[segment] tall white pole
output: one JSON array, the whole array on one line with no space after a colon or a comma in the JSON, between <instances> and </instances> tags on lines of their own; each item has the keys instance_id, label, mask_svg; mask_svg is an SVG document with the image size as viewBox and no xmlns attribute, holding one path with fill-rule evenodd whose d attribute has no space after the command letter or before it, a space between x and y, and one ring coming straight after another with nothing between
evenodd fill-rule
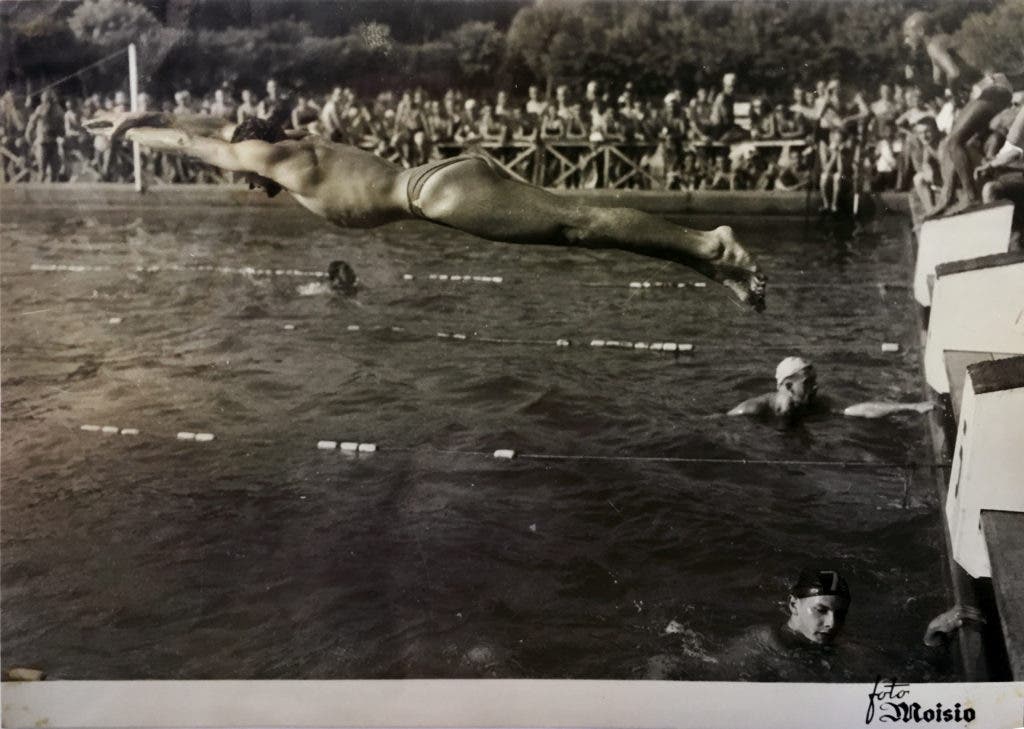
<instances>
[{"instance_id":1,"label":"tall white pole","mask_svg":"<svg viewBox=\"0 0 1024 729\"><path fill-rule=\"evenodd\" d=\"M138 112L138 78L136 48L135 44L130 44L128 48L130 98L131 112ZM132 148L135 190L138 192L143 192L143 184L141 164L141 151L138 142L132 142Z\"/></svg>"}]
</instances>

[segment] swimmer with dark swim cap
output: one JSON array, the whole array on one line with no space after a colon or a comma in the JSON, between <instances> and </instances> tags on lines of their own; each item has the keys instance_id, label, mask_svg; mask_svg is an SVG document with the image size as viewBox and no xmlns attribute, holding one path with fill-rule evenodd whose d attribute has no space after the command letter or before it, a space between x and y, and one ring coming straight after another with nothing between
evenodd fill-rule
<instances>
[{"instance_id":1,"label":"swimmer with dark swim cap","mask_svg":"<svg viewBox=\"0 0 1024 729\"><path fill-rule=\"evenodd\" d=\"M790 589L789 606L790 616L783 629L814 644L826 646L834 642L842 628L851 602L851 593L846 580L837 572L830 570L804 570ZM972 606L956 605L931 620L926 628L923 642L928 648L942 647L954 632L968 624L981 625L985 621L980 611Z\"/></svg>"},{"instance_id":2,"label":"swimmer with dark swim cap","mask_svg":"<svg viewBox=\"0 0 1024 729\"><path fill-rule=\"evenodd\" d=\"M648 659L644 678L657 680L676 679L699 680L820 681L830 674L832 680L868 680L876 674L879 666L891 664L891 657L858 642L839 641L852 600L850 587L843 575L832 569L802 570L788 590L787 617L785 623L763 624L750 627L724 647L715 660L696 665L684 655L660 654ZM907 644L908 654L930 662L940 657L933 649L944 647L956 631L968 625L985 623L981 614L975 607L956 605L930 621L924 635L925 652Z\"/></svg>"},{"instance_id":3,"label":"swimmer with dark swim cap","mask_svg":"<svg viewBox=\"0 0 1024 729\"><path fill-rule=\"evenodd\" d=\"M818 681L833 668L830 661L839 655L834 644L843 627L851 600L849 587L845 579L835 570L804 570L789 589L788 616L786 623L764 624L749 628L727 645L712 664L691 673L685 669L686 661L670 656L658 656L648 661L647 679L770 680Z\"/></svg>"},{"instance_id":4,"label":"swimmer with dark swim cap","mask_svg":"<svg viewBox=\"0 0 1024 729\"><path fill-rule=\"evenodd\" d=\"M352 268L346 261L336 260L330 263L328 267L328 279L332 289L339 291L348 296L355 294L358 289L358 278Z\"/></svg>"}]
</instances>

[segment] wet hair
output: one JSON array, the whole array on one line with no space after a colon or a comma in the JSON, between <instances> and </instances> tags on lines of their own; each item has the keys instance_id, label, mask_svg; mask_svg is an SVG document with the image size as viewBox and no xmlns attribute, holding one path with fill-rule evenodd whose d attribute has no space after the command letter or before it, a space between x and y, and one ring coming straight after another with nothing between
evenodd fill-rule
<instances>
[{"instance_id":1,"label":"wet hair","mask_svg":"<svg viewBox=\"0 0 1024 729\"><path fill-rule=\"evenodd\" d=\"M831 570L803 570L796 581L790 589L790 594L797 598L805 598L815 596L826 596L835 595L850 600L851 596L847 582L839 573Z\"/></svg>"},{"instance_id":2,"label":"wet hair","mask_svg":"<svg viewBox=\"0 0 1024 729\"><path fill-rule=\"evenodd\" d=\"M234 143L251 140L256 140L274 143L284 140L288 137L281 128L267 120L254 117L248 117L235 127L230 142ZM264 189L268 197L272 198L279 194L283 188L277 183L265 177L256 175L260 184ZM257 186L250 181L250 190Z\"/></svg>"}]
</instances>

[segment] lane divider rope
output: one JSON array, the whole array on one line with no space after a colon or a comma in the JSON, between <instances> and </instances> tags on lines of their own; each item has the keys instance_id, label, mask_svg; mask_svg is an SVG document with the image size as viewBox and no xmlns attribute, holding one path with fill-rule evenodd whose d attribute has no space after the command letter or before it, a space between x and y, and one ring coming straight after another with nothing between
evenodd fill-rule
<instances>
[{"instance_id":1,"label":"lane divider rope","mask_svg":"<svg viewBox=\"0 0 1024 729\"><path fill-rule=\"evenodd\" d=\"M126 428L118 426L109 425L83 424L79 426L79 431L98 433L106 435L138 436L143 435L139 429L131 427ZM209 442L213 441L215 438L214 434L207 432L180 431L175 434L175 439L180 441Z\"/></svg>"},{"instance_id":2,"label":"lane divider rope","mask_svg":"<svg viewBox=\"0 0 1024 729\"><path fill-rule=\"evenodd\" d=\"M517 460L530 461L581 461L720 465L822 467L844 469L887 470L898 469L905 470L950 468L949 462L925 462L910 460L905 462L840 460L834 459L784 459L681 456L640 456L624 454L588 454L524 452L511 447L501 447L492 451L438 448L429 446L383 446L375 441L321 439L315 443L315 450L336 452L357 456L385 453L424 454L479 458L507 461ZM107 435L143 436L139 429L107 425L84 424L79 427L80 431L99 433ZM182 431L175 434L177 440L197 442L212 442L216 437L211 433ZM157 440L170 440L158 436Z\"/></svg>"},{"instance_id":3,"label":"lane divider rope","mask_svg":"<svg viewBox=\"0 0 1024 729\"><path fill-rule=\"evenodd\" d=\"M329 278L328 272L320 271L249 266L218 266L206 264L154 264L131 267L84 264L55 264L33 263L29 269L34 272L60 272L71 273L120 271L141 273L184 272L216 273L230 275L323 278ZM631 280L627 282L605 282L563 281L558 284L562 287L597 288L627 288L633 290L662 290L707 289L709 283L702 281ZM523 280L511 281L503 275L485 275L458 273L403 273L400 282L471 283L504 284L510 283L523 284ZM782 289L909 289L910 285L903 282L819 283L782 281L769 283L773 288ZM374 288L388 288L386 284Z\"/></svg>"}]
</instances>

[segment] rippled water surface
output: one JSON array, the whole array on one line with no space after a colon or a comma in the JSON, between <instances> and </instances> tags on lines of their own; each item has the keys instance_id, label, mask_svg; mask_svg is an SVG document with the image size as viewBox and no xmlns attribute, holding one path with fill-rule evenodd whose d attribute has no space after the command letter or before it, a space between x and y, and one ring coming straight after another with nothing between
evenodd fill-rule
<instances>
[{"instance_id":1,"label":"rippled water surface","mask_svg":"<svg viewBox=\"0 0 1024 729\"><path fill-rule=\"evenodd\" d=\"M919 659L916 647L927 620L945 607L939 514L926 472L805 465L679 462L669 458L881 462L931 461L923 419L912 415L871 422L827 415L788 429L719 415L735 402L770 388L776 361L797 352L815 359L823 389L839 403L919 398L918 359L902 223L885 218L848 242L798 219L732 219L774 281L763 316L735 307L718 287L632 290L629 281L697 281L685 269L618 253L500 246L420 223L361 232L332 229L299 209L172 208L71 210L37 207L5 210L2 231L3 492L2 515L3 663L41 667L56 679L132 678L640 677L652 655L680 656L689 678L740 676L716 657L751 625L781 622L786 586L802 565L837 565L849 578L855 597L844 637L875 660L821 670L819 680L871 679L888 669L909 680L942 678L941 670ZM326 293L311 278L174 269L196 266L322 271L333 258L349 261L362 281L355 298ZM691 354L593 349L592 338L694 343ZM375 442L381 451L357 458L316 449L318 439ZM428 273L503 276L503 284L428 281ZM494 449L605 459L492 459ZM473 342L472 337L574 341L573 347ZM82 432L82 423L138 428L138 437ZM176 441L178 431L213 432L210 444ZM110 270L46 271L54 266L83 265ZM902 343L901 354L882 354L882 341ZM438 331L466 333L471 339L437 338Z\"/></svg>"}]
</instances>

